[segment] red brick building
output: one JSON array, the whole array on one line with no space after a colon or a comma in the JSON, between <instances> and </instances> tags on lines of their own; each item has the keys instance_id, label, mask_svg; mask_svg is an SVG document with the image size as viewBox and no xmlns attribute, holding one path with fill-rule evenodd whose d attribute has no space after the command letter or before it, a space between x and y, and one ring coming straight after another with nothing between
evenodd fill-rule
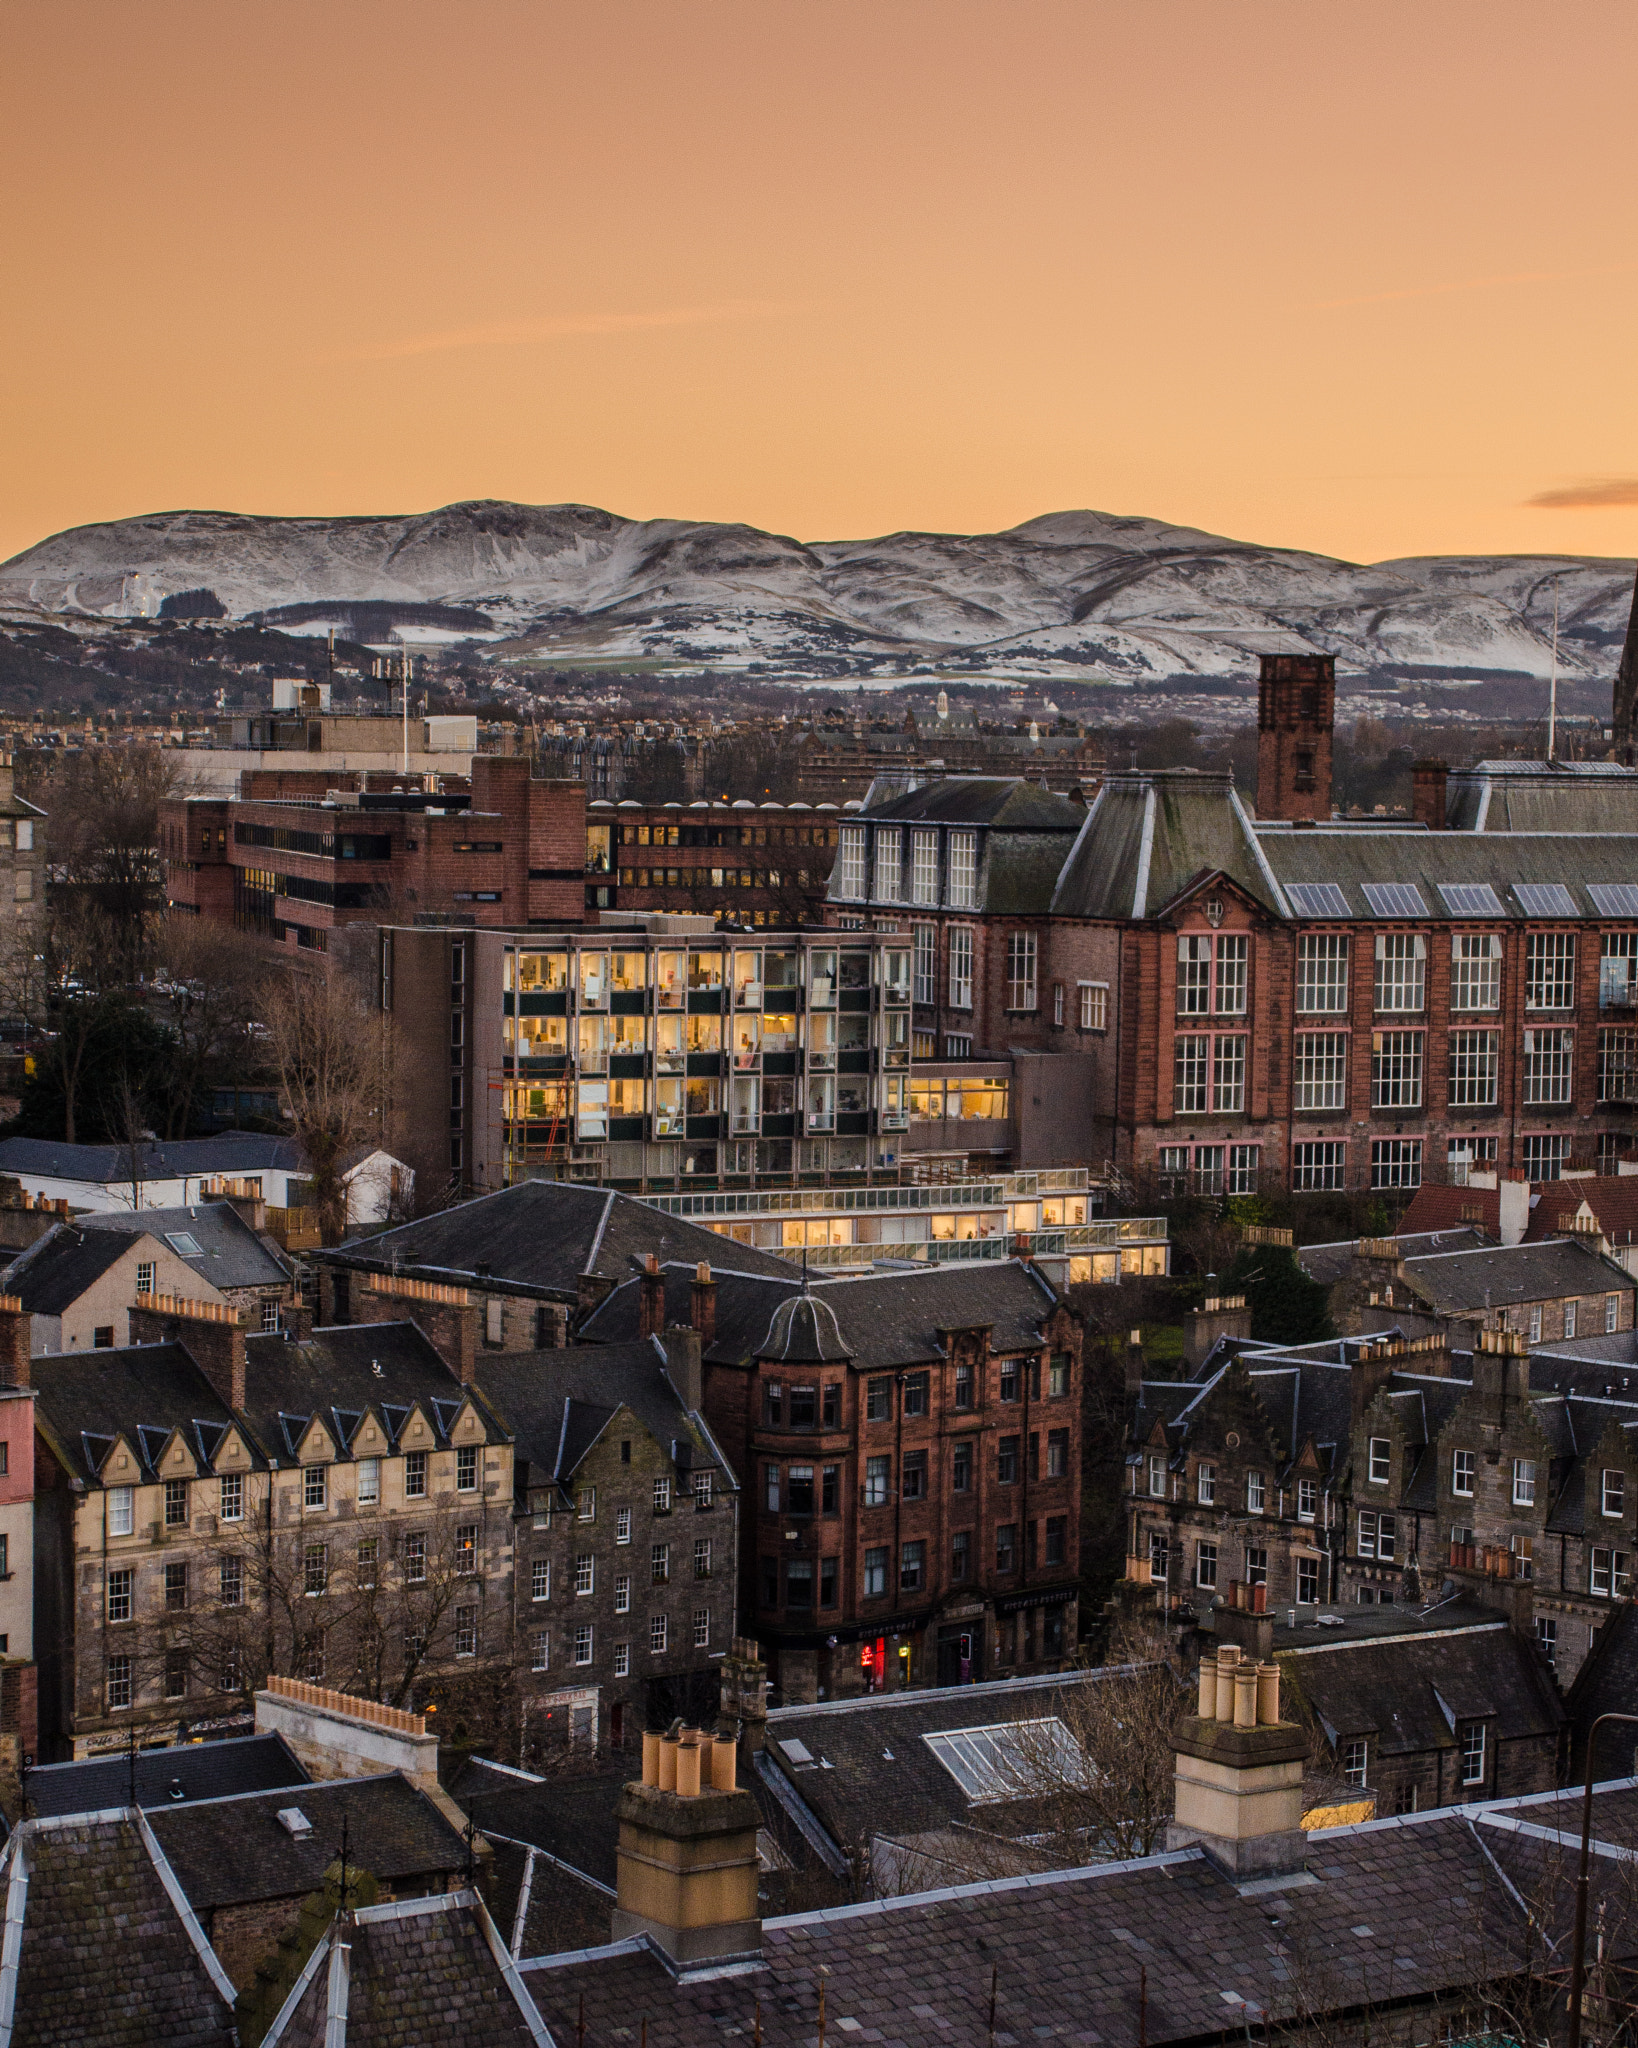
<instances>
[{"instance_id":1,"label":"red brick building","mask_svg":"<svg viewBox=\"0 0 1638 2048\"><path fill-rule=\"evenodd\" d=\"M838 806L834 803L723 801L645 805L596 799L587 806L588 895L599 907L707 914L738 924L785 929L820 920L838 840ZM593 873L607 877L601 887L591 880Z\"/></svg>"}]
</instances>

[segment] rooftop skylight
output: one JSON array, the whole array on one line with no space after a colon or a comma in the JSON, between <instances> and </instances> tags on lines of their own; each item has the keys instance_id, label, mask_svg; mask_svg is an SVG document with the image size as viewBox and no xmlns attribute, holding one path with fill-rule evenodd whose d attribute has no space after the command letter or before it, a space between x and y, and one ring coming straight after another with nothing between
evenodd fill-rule
<instances>
[{"instance_id":1,"label":"rooftop skylight","mask_svg":"<svg viewBox=\"0 0 1638 2048\"><path fill-rule=\"evenodd\" d=\"M1090 1766L1070 1732L1057 1717L1042 1718L925 1735L923 1739L971 1800L982 1802L1038 1796L1066 1783L1080 1783Z\"/></svg>"},{"instance_id":2,"label":"rooftop skylight","mask_svg":"<svg viewBox=\"0 0 1638 2048\"><path fill-rule=\"evenodd\" d=\"M1526 914L1533 917L1575 917L1579 914L1573 897L1567 887L1559 883L1513 883L1514 893Z\"/></svg>"},{"instance_id":3,"label":"rooftop skylight","mask_svg":"<svg viewBox=\"0 0 1638 2048\"><path fill-rule=\"evenodd\" d=\"M1371 909L1378 916L1396 918L1423 918L1429 914L1419 889L1415 884L1400 882L1378 883L1368 881L1361 886Z\"/></svg>"},{"instance_id":4,"label":"rooftop skylight","mask_svg":"<svg viewBox=\"0 0 1638 2048\"><path fill-rule=\"evenodd\" d=\"M1295 882L1285 884L1285 892L1295 911L1303 917L1346 917L1351 915L1346 896L1340 886L1334 883Z\"/></svg>"}]
</instances>

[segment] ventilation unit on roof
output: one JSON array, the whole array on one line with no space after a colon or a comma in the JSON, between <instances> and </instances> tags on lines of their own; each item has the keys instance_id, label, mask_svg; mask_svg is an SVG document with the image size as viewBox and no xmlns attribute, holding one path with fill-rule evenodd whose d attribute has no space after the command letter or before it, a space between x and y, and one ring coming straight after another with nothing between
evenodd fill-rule
<instances>
[{"instance_id":1,"label":"ventilation unit on roof","mask_svg":"<svg viewBox=\"0 0 1638 2048\"><path fill-rule=\"evenodd\" d=\"M277 1810L276 1817L279 1822L292 1837L299 1840L305 1838L313 1832L312 1824L299 1808L293 1806Z\"/></svg>"},{"instance_id":2,"label":"ventilation unit on roof","mask_svg":"<svg viewBox=\"0 0 1638 2048\"><path fill-rule=\"evenodd\" d=\"M1285 892L1295 911L1304 917L1349 917L1351 913L1345 893L1336 883L1286 883Z\"/></svg>"},{"instance_id":3,"label":"ventilation unit on roof","mask_svg":"<svg viewBox=\"0 0 1638 2048\"><path fill-rule=\"evenodd\" d=\"M1368 883L1362 885L1364 894L1373 912L1382 917L1398 918L1405 917L1421 918L1428 915L1427 907L1417 886L1406 882Z\"/></svg>"},{"instance_id":4,"label":"ventilation unit on roof","mask_svg":"<svg viewBox=\"0 0 1638 2048\"><path fill-rule=\"evenodd\" d=\"M1559 883L1514 883L1513 892L1526 914L1533 917L1576 917L1578 913L1574 899L1567 887Z\"/></svg>"}]
</instances>

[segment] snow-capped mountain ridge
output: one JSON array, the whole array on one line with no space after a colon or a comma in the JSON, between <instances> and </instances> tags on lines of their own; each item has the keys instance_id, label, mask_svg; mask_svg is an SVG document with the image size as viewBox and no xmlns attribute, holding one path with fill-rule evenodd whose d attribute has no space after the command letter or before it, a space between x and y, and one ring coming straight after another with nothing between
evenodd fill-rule
<instances>
[{"instance_id":1,"label":"snow-capped mountain ridge","mask_svg":"<svg viewBox=\"0 0 1638 2048\"><path fill-rule=\"evenodd\" d=\"M299 606L311 631L314 607L441 605L485 616L495 632L569 658L763 662L775 670L934 664L980 675L1068 669L1122 683L1166 676L1248 676L1267 647L1304 644L1335 654L1344 670L1460 676L1546 676L1557 583L1561 674L1590 681L1613 673L1631 599L1632 563L1581 557L1421 557L1367 565L1217 536L1148 518L1075 510L1044 515L1000 534L899 533L869 539L807 543L745 525L621 518L595 507L478 501L394 517L280 518L202 511L171 512L70 529L0 565L0 609L107 618L153 615L167 597L208 589L234 618Z\"/></svg>"}]
</instances>

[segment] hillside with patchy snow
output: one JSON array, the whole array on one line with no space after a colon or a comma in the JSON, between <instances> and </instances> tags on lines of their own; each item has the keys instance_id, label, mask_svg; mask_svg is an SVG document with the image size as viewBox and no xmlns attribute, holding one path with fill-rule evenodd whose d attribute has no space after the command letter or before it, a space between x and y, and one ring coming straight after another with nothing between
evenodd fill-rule
<instances>
[{"instance_id":1,"label":"hillside with patchy snow","mask_svg":"<svg viewBox=\"0 0 1638 2048\"><path fill-rule=\"evenodd\" d=\"M1548 674L1555 579L1560 607L1560 669L1568 680L1601 681L1613 675L1632 597L1631 562L1569 557L1420 558L1366 565L1235 541L1149 519L1064 511L994 535L900 533L867 540L807 543L740 525L622 519L594 508L474 502L403 517L302 519L182 511L85 526L54 536L0 566L0 612L12 619L118 619L184 613L206 592L234 619L255 615L292 630L438 641L466 638L500 657L531 653L569 660L758 664L774 675L898 673L923 667L978 676L1072 675L1123 683L1196 677L1251 677L1259 652L1305 645L1337 655L1339 670L1389 679L1461 682Z\"/></svg>"}]
</instances>

